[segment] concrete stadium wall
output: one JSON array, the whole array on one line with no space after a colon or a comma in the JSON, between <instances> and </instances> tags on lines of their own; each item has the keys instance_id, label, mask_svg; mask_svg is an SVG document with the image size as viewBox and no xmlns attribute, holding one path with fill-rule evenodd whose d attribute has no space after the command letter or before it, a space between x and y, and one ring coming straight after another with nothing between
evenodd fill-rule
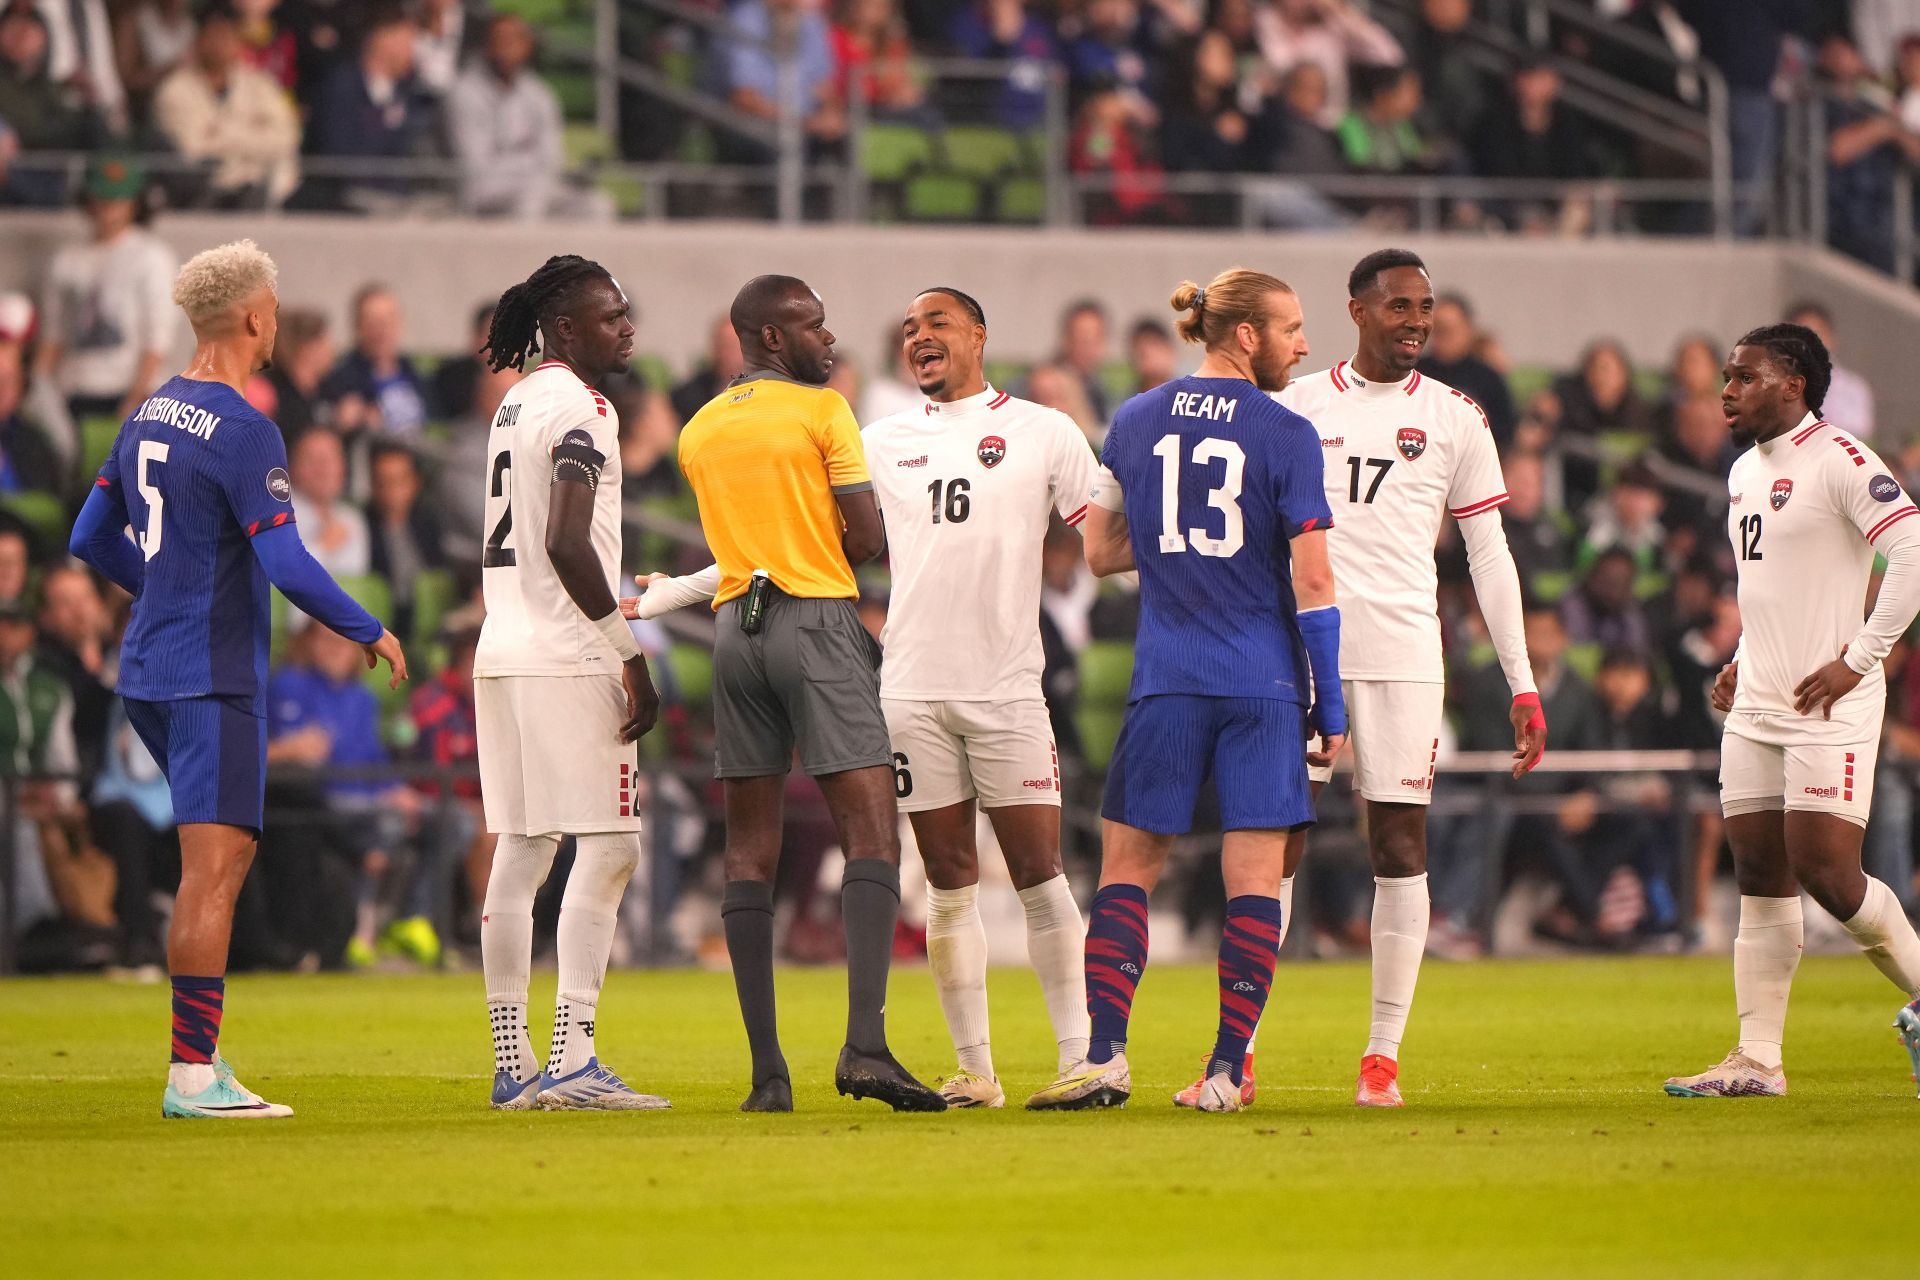
<instances>
[{"instance_id":1,"label":"concrete stadium wall","mask_svg":"<svg viewBox=\"0 0 1920 1280\"><path fill-rule=\"evenodd\" d=\"M820 290L841 345L866 370L882 357L881 342L915 291L935 282L961 286L981 299L989 315L992 355L1033 360L1051 353L1059 308L1082 295L1103 301L1123 325L1140 316L1170 317L1166 296L1182 277L1201 280L1231 264L1253 265L1287 278L1302 294L1317 369L1351 352L1343 281L1354 260L1384 243L1403 243L1427 256L1439 287L1465 293L1517 362L1567 367L1594 336L1618 337L1638 362L1662 366L1679 338L1701 331L1724 343L1804 293L1822 298L1835 310L1845 359L1874 380L1887 429L1901 433L1920 416L1920 381L1911 377L1909 348L1920 329L1920 298L1830 254L1789 246L1685 240L1563 241L1446 236L1330 235L839 227L780 229L738 224L530 225L180 215L161 219L157 230L183 255L244 233L258 240L278 258L286 304L320 307L343 323L351 293L365 280L388 280L402 295L412 347L451 352L463 344L472 307L530 272L550 252L578 252L606 262L641 309L639 346L684 370L700 359L708 325L750 275L773 270L806 277ZM82 230L74 215L13 214L0 221L0 287L34 287L55 245Z\"/></svg>"}]
</instances>

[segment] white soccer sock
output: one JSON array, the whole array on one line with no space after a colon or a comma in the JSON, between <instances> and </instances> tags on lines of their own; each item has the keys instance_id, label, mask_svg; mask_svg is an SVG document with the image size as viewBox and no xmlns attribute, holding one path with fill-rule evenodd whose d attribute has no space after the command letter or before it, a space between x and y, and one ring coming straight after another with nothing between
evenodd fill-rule
<instances>
[{"instance_id":1,"label":"white soccer sock","mask_svg":"<svg viewBox=\"0 0 1920 1280\"><path fill-rule=\"evenodd\" d=\"M1281 880L1278 895L1281 911L1281 921L1276 950L1283 950L1293 919L1293 900L1295 877L1287 876ZM1261 1023L1257 1021L1248 1042L1247 1052L1249 1057L1253 1056ZM1271 1004L1271 995L1268 1003Z\"/></svg>"},{"instance_id":2,"label":"white soccer sock","mask_svg":"<svg viewBox=\"0 0 1920 1280\"><path fill-rule=\"evenodd\" d=\"M1085 990L1084 952L1086 928L1066 878L1063 874L1018 892L1026 916L1028 956L1039 980L1057 1044L1060 1071L1086 1058L1089 1035L1089 1019Z\"/></svg>"},{"instance_id":3,"label":"white soccer sock","mask_svg":"<svg viewBox=\"0 0 1920 1280\"><path fill-rule=\"evenodd\" d=\"M939 999L961 1069L993 1079L986 986L987 941L977 902L978 884L947 890L927 885L927 952Z\"/></svg>"},{"instance_id":4,"label":"white soccer sock","mask_svg":"<svg viewBox=\"0 0 1920 1280\"><path fill-rule=\"evenodd\" d=\"M1868 876L1866 894L1860 911L1843 925L1863 950L1870 962L1900 988L1909 999L1920 998L1920 940L1890 887L1876 878Z\"/></svg>"},{"instance_id":5,"label":"white soccer sock","mask_svg":"<svg viewBox=\"0 0 1920 1280\"><path fill-rule=\"evenodd\" d=\"M537 891L549 872L559 841L553 836L500 835L488 878L481 920L482 957L497 1071L503 1071L522 1084L538 1075L540 1068L527 1027L527 1002L531 963L532 907Z\"/></svg>"},{"instance_id":6,"label":"white soccer sock","mask_svg":"<svg viewBox=\"0 0 1920 1280\"><path fill-rule=\"evenodd\" d=\"M1783 1061L1783 1037L1791 984L1802 955L1804 933L1802 903L1799 897L1772 897L1741 895L1738 932L1734 943L1734 973L1740 1032L1739 1052L1769 1068L1779 1068Z\"/></svg>"},{"instance_id":7,"label":"white soccer sock","mask_svg":"<svg viewBox=\"0 0 1920 1280\"><path fill-rule=\"evenodd\" d=\"M1372 1019L1366 1055L1383 1055L1396 1061L1414 996L1429 928L1430 902L1426 873L1408 877L1375 877L1376 888L1371 921L1372 963Z\"/></svg>"},{"instance_id":8,"label":"white soccer sock","mask_svg":"<svg viewBox=\"0 0 1920 1280\"><path fill-rule=\"evenodd\" d=\"M577 836L575 857L562 902L557 933L558 987L554 1028L547 1071L559 1078L583 1068L595 1055L594 1037L597 1005L604 982L620 901L640 857L640 840L637 832Z\"/></svg>"}]
</instances>

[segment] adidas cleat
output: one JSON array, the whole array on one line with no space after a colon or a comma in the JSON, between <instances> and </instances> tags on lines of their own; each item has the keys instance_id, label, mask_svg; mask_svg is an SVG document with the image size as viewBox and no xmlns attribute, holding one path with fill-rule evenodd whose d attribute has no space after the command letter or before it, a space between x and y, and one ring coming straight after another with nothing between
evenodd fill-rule
<instances>
[{"instance_id":1,"label":"adidas cleat","mask_svg":"<svg viewBox=\"0 0 1920 1280\"><path fill-rule=\"evenodd\" d=\"M1054 1082L1032 1095L1025 1105L1028 1110L1077 1110L1125 1106L1130 1097L1131 1085L1130 1073L1125 1053L1119 1053L1107 1062L1099 1064L1083 1061L1070 1067Z\"/></svg>"},{"instance_id":2,"label":"adidas cleat","mask_svg":"<svg viewBox=\"0 0 1920 1280\"><path fill-rule=\"evenodd\" d=\"M897 1112L937 1112L947 1110L949 1103L941 1093L929 1088L914 1077L885 1048L874 1054L859 1051L847 1044L841 1052L836 1068L834 1084L838 1093L856 1100L869 1098L885 1102Z\"/></svg>"},{"instance_id":3,"label":"adidas cleat","mask_svg":"<svg viewBox=\"0 0 1920 1280\"><path fill-rule=\"evenodd\" d=\"M493 1109L505 1111L518 1111L534 1109L541 1084L541 1074L537 1073L525 1083L515 1081L509 1072L497 1069L491 1093L491 1105Z\"/></svg>"},{"instance_id":4,"label":"adidas cleat","mask_svg":"<svg viewBox=\"0 0 1920 1280\"><path fill-rule=\"evenodd\" d=\"M1203 1072L1192 1083L1174 1096L1173 1101L1177 1107L1196 1108L1207 1079L1206 1067L1210 1062L1203 1065ZM1256 1094L1254 1055L1249 1052L1244 1061L1240 1095L1242 1108L1249 1107L1253 1104Z\"/></svg>"},{"instance_id":5,"label":"adidas cleat","mask_svg":"<svg viewBox=\"0 0 1920 1280\"><path fill-rule=\"evenodd\" d=\"M664 1110L672 1106L666 1098L636 1092L596 1058L567 1076L557 1078L543 1072L538 1081L537 1104L543 1110Z\"/></svg>"},{"instance_id":6,"label":"adidas cleat","mask_svg":"<svg viewBox=\"0 0 1920 1280\"><path fill-rule=\"evenodd\" d=\"M1199 1096L1195 1104L1195 1110L1212 1113L1228 1113L1241 1111L1244 1107L1243 1088L1235 1085L1228 1073L1222 1072L1207 1077L1202 1084Z\"/></svg>"},{"instance_id":7,"label":"adidas cleat","mask_svg":"<svg viewBox=\"0 0 1920 1280\"><path fill-rule=\"evenodd\" d=\"M291 1117L294 1113L291 1107L268 1102L239 1083L230 1064L217 1055L212 1064L172 1064L164 1094L162 1114L164 1118L266 1119Z\"/></svg>"},{"instance_id":8,"label":"adidas cleat","mask_svg":"<svg viewBox=\"0 0 1920 1280\"><path fill-rule=\"evenodd\" d=\"M1920 998L1898 1011L1894 1025L1910 1058L1912 1077L1920 1086Z\"/></svg>"},{"instance_id":9,"label":"adidas cleat","mask_svg":"<svg viewBox=\"0 0 1920 1280\"><path fill-rule=\"evenodd\" d=\"M1004 1107L1005 1093L996 1078L985 1077L963 1069L939 1082L937 1088L950 1109L998 1109Z\"/></svg>"},{"instance_id":10,"label":"adidas cleat","mask_svg":"<svg viewBox=\"0 0 1920 1280\"><path fill-rule=\"evenodd\" d=\"M1363 1057L1356 1086L1355 1105L1361 1107L1396 1108L1405 1104L1397 1084L1397 1061L1384 1055L1371 1054Z\"/></svg>"},{"instance_id":11,"label":"adidas cleat","mask_svg":"<svg viewBox=\"0 0 1920 1280\"><path fill-rule=\"evenodd\" d=\"M1669 1078L1663 1086L1669 1096L1687 1098L1779 1097L1787 1094L1787 1083L1783 1067L1767 1068L1735 1048L1718 1064L1695 1076Z\"/></svg>"}]
</instances>

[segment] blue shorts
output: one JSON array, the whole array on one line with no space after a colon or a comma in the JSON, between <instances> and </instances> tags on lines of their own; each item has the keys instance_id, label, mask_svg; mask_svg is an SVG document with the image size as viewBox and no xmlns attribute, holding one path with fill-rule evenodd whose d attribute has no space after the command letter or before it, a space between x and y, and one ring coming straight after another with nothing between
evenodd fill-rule
<instances>
[{"instance_id":1,"label":"blue shorts","mask_svg":"<svg viewBox=\"0 0 1920 1280\"><path fill-rule=\"evenodd\" d=\"M1156 834L1179 835L1191 830L1196 801L1210 774L1216 782L1223 830L1279 830L1311 825L1315 819L1305 762L1307 709L1286 700L1163 694L1143 698L1129 705L1108 774L1101 814L1109 820Z\"/></svg>"},{"instance_id":2,"label":"blue shorts","mask_svg":"<svg viewBox=\"0 0 1920 1280\"><path fill-rule=\"evenodd\" d=\"M253 698L241 696L209 696L160 702L124 698L128 719L169 782L176 823L216 823L249 829L258 835L262 826L267 729L265 717L253 713Z\"/></svg>"}]
</instances>

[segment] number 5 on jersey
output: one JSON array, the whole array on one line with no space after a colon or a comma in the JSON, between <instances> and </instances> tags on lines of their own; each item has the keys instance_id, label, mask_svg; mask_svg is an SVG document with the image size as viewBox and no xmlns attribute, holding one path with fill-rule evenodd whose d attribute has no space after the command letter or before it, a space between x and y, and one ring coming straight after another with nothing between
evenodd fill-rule
<instances>
[{"instance_id":1,"label":"number 5 on jersey","mask_svg":"<svg viewBox=\"0 0 1920 1280\"><path fill-rule=\"evenodd\" d=\"M145 440L140 442L137 458L138 489L148 506L147 522L139 540L145 560L151 561L161 549L164 533L162 520L165 503L153 469L153 464L166 462L170 453L170 446L164 442Z\"/></svg>"},{"instance_id":2,"label":"number 5 on jersey","mask_svg":"<svg viewBox=\"0 0 1920 1280\"><path fill-rule=\"evenodd\" d=\"M1216 539L1201 528L1188 529L1184 535L1179 530L1180 467L1181 436L1169 433L1156 444L1152 452L1162 460L1162 527L1158 545L1162 553L1183 553L1190 548L1204 556L1227 558L1237 553L1244 544L1244 524L1238 502L1244 478L1245 453L1237 443L1209 437L1195 443L1191 456L1194 464L1205 466L1217 461L1225 464L1221 482L1208 490L1207 504L1223 514L1223 535Z\"/></svg>"}]
</instances>

